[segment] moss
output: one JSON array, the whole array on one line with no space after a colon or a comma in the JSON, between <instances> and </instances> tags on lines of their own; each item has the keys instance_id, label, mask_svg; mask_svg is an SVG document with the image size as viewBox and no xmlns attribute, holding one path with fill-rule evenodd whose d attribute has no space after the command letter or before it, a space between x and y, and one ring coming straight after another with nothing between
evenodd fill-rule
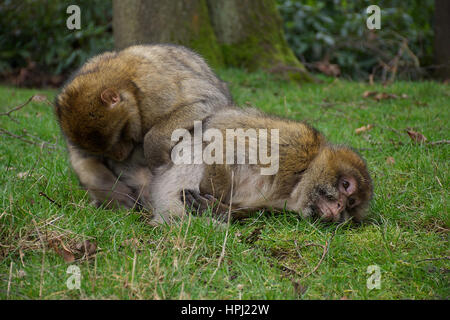
<instances>
[{"instance_id":1,"label":"moss","mask_svg":"<svg viewBox=\"0 0 450 320\"><path fill-rule=\"evenodd\" d=\"M192 30L192 36L189 42L188 46L203 56L211 67L216 68L224 67L224 60L220 46L219 46L213 29L211 25L206 0L199 1L198 15L194 15L193 20L188 22L187 28Z\"/></svg>"},{"instance_id":2,"label":"moss","mask_svg":"<svg viewBox=\"0 0 450 320\"><path fill-rule=\"evenodd\" d=\"M270 71L281 76L286 79L297 81L312 81L313 79L309 74L301 63L297 59L285 40L282 28L281 20L274 1L270 0L264 0L261 7L255 7L256 10L247 11L245 15L245 33L237 43L231 43L221 44L225 65L234 67L245 68L250 71L253 71L261 69Z\"/></svg>"}]
</instances>

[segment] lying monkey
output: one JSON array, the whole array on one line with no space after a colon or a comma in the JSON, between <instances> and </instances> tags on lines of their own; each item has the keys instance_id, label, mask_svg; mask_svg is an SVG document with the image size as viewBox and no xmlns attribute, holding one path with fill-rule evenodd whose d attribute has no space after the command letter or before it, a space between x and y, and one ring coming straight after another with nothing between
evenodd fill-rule
<instances>
[{"instance_id":1,"label":"lying monkey","mask_svg":"<svg viewBox=\"0 0 450 320\"><path fill-rule=\"evenodd\" d=\"M200 194L212 196L194 196L194 200L204 205L213 206L214 199L221 199L224 204L232 203L232 215L241 208L248 212L266 208L282 210L286 209L300 213L305 217L316 215L325 221L339 222L352 218L356 221L361 221L365 216L373 190L372 183L364 160L348 147L333 145L327 142L323 135L305 123L282 119L266 115L254 109L229 108L220 111L204 120L203 130L218 129L223 135L224 147L227 129L240 129L270 130L266 137L272 138L278 128L279 139L267 149L272 153L278 152L278 170L275 174L263 175L261 170L268 167L267 163L263 164L260 160L255 164L227 164L226 150L218 150L223 164L200 163L194 164L168 164L159 168L150 184L149 191L154 214L152 224L170 223L174 217L183 217L185 210L183 201L186 197L186 191L192 190L188 197ZM244 139L246 148L245 160L249 160L255 146L254 139L242 131L233 130L237 135L237 140ZM219 214L226 215L227 206L222 204ZM237 149L232 154L238 157Z\"/></svg>"}]
</instances>

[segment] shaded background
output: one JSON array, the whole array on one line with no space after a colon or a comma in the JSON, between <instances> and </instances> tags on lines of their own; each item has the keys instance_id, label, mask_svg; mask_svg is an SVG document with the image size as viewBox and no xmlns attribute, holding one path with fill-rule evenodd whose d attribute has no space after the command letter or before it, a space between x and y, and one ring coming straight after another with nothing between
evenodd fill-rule
<instances>
[{"instance_id":1,"label":"shaded background","mask_svg":"<svg viewBox=\"0 0 450 320\"><path fill-rule=\"evenodd\" d=\"M104 51L123 47L135 43L168 42L186 45L203 55L214 68L234 67L251 71L261 69L298 81L311 81L310 73L322 73L331 76L360 80L374 79L385 82L400 79L450 78L448 65L450 40L450 1L442 0L383 0L376 3L381 9L381 30L367 30L366 25L366 8L373 3L363 0L352 1L338 0L321 1L255 0L231 0L227 1L199 0L184 1L180 0L50 1L22 1L2 0L0 4L0 76L1 82L20 86L58 86L89 57ZM81 30L70 30L66 29L67 7L71 4L77 4L81 9Z\"/></svg>"}]
</instances>

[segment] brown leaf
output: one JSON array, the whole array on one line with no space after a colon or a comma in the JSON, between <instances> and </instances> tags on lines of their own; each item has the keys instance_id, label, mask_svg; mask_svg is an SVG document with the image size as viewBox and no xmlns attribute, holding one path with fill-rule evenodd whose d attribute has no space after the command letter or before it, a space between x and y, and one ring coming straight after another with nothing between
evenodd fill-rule
<instances>
[{"instance_id":1,"label":"brown leaf","mask_svg":"<svg viewBox=\"0 0 450 320\"><path fill-rule=\"evenodd\" d=\"M372 124L368 124L368 125L360 127L360 128L355 129L355 133L358 134L371 130L373 127L373 125Z\"/></svg>"},{"instance_id":2,"label":"brown leaf","mask_svg":"<svg viewBox=\"0 0 450 320\"><path fill-rule=\"evenodd\" d=\"M395 159L392 157L387 157L386 160L386 164L391 165L395 164Z\"/></svg>"},{"instance_id":3,"label":"brown leaf","mask_svg":"<svg viewBox=\"0 0 450 320\"><path fill-rule=\"evenodd\" d=\"M410 130L406 130L406 131L413 142L414 141L416 143L422 143L427 141L427 139L424 135L419 132L417 132Z\"/></svg>"},{"instance_id":4,"label":"brown leaf","mask_svg":"<svg viewBox=\"0 0 450 320\"><path fill-rule=\"evenodd\" d=\"M21 172L17 174L17 178L22 179L28 177L29 173L28 171L24 172Z\"/></svg>"},{"instance_id":5,"label":"brown leaf","mask_svg":"<svg viewBox=\"0 0 450 320\"><path fill-rule=\"evenodd\" d=\"M47 101L47 97L45 95L41 94L37 94L32 96L31 101L38 102L42 102Z\"/></svg>"},{"instance_id":6,"label":"brown leaf","mask_svg":"<svg viewBox=\"0 0 450 320\"><path fill-rule=\"evenodd\" d=\"M365 98L371 97L376 95L378 93L375 91L365 91L362 96Z\"/></svg>"},{"instance_id":7,"label":"brown leaf","mask_svg":"<svg viewBox=\"0 0 450 320\"><path fill-rule=\"evenodd\" d=\"M397 95L384 92L370 91L365 91L362 96L364 97L362 98L368 98L370 97L377 101L388 99L395 99L399 97ZM402 96L403 98L403 95Z\"/></svg>"},{"instance_id":8,"label":"brown leaf","mask_svg":"<svg viewBox=\"0 0 450 320\"><path fill-rule=\"evenodd\" d=\"M338 65L329 63L330 62L325 60L323 61L322 61L315 63L315 66L318 70L326 75L336 77L340 75L341 71Z\"/></svg>"},{"instance_id":9,"label":"brown leaf","mask_svg":"<svg viewBox=\"0 0 450 320\"><path fill-rule=\"evenodd\" d=\"M59 239L49 240L49 245L54 249L56 253L62 257L63 257L64 261L69 263L75 261L75 257L71 250L66 247L62 241L62 240Z\"/></svg>"},{"instance_id":10,"label":"brown leaf","mask_svg":"<svg viewBox=\"0 0 450 320\"><path fill-rule=\"evenodd\" d=\"M382 93L378 93L378 94L374 96L374 99L378 101L382 100L391 99L395 99L399 97L394 94L391 94L383 92Z\"/></svg>"},{"instance_id":11,"label":"brown leaf","mask_svg":"<svg viewBox=\"0 0 450 320\"><path fill-rule=\"evenodd\" d=\"M95 254L97 250L97 245L94 243L88 240L86 240L82 242L77 244L75 248L77 250L82 253L87 255L88 256Z\"/></svg>"},{"instance_id":12,"label":"brown leaf","mask_svg":"<svg viewBox=\"0 0 450 320\"><path fill-rule=\"evenodd\" d=\"M24 278L28 275L27 274L24 270L20 269L18 272L17 277L20 278Z\"/></svg>"},{"instance_id":13,"label":"brown leaf","mask_svg":"<svg viewBox=\"0 0 450 320\"><path fill-rule=\"evenodd\" d=\"M65 262L71 263L71 262L75 261L75 257L73 253L64 249L62 251L62 255Z\"/></svg>"}]
</instances>

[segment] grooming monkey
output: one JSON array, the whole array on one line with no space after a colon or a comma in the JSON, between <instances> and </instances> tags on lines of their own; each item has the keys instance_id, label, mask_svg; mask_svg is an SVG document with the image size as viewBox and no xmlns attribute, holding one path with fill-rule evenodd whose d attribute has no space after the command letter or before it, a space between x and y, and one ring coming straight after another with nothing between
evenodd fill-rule
<instances>
[{"instance_id":1,"label":"grooming monkey","mask_svg":"<svg viewBox=\"0 0 450 320\"><path fill-rule=\"evenodd\" d=\"M165 45L131 46L119 52L107 52L89 60L62 89L55 102L55 113L67 141L71 163L81 183L87 189L95 205L106 204L107 207L123 206L129 208L139 205L148 208L148 184L152 176L151 170L168 161L171 144L170 138L173 130L177 128L190 128L195 120L200 120L231 104L232 100L226 84L218 78L200 56L181 46ZM145 161L142 145L145 138L146 149Z\"/></svg>"},{"instance_id":2,"label":"grooming monkey","mask_svg":"<svg viewBox=\"0 0 450 320\"><path fill-rule=\"evenodd\" d=\"M184 200L199 207L199 211L214 206L215 199L220 199L223 204L219 204L217 213L219 218L227 217L228 206L231 202L232 217L260 209L273 209L294 211L300 213L305 217L316 215L325 221L339 222L352 218L356 221L360 221L364 218L372 193L372 183L364 160L348 147L330 145L319 131L304 123L272 117L253 109L230 108L218 112L204 120L204 129L214 128L220 130L225 140L226 129L278 129L279 137L276 146L279 151L279 169L274 175L261 175L261 169L268 166L260 163L254 164L221 164L169 164L164 167L160 167L150 184L150 197L154 211L153 224L171 222L173 217L180 217L184 215ZM246 159L250 153L250 139L245 132L240 132L241 138L246 139ZM269 151L276 150L272 146Z\"/></svg>"}]
</instances>

